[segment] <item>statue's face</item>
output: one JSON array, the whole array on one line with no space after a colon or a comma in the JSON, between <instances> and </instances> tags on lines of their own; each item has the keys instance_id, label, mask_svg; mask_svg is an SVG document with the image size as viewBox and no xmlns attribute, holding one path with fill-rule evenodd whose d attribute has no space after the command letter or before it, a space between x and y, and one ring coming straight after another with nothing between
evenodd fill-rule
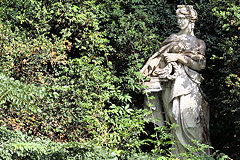
<instances>
[{"instance_id":1,"label":"statue's face","mask_svg":"<svg viewBox=\"0 0 240 160\"><path fill-rule=\"evenodd\" d=\"M180 28L183 29L187 28L189 24L189 20L185 15L181 14L177 14L177 22Z\"/></svg>"}]
</instances>

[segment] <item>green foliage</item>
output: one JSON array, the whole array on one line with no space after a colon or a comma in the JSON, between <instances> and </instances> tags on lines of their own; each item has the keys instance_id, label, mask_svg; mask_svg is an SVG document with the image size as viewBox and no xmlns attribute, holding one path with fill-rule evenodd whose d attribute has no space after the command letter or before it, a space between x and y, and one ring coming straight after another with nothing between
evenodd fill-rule
<instances>
[{"instance_id":1,"label":"green foliage","mask_svg":"<svg viewBox=\"0 0 240 160\"><path fill-rule=\"evenodd\" d=\"M37 86L31 85L27 85L17 80L15 80L12 78L7 77L5 74L1 73L0 74L0 105L2 108L11 106L14 107L20 107L25 106L33 112L35 112L35 113L39 111L38 109L39 109L37 105L39 105L37 101L43 98L44 96L45 88L35 87Z\"/></svg>"},{"instance_id":2,"label":"green foliage","mask_svg":"<svg viewBox=\"0 0 240 160\"><path fill-rule=\"evenodd\" d=\"M172 134L170 134L171 129L175 127L178 127L174 124L168 125L170 125L169 127L167 126L156 127L155 130L156 130L156 134L154 134L151 136L156 138L156 140L151 140L155 147L152 151L154 154L167 155L171 155L171 149L167 149L176 142L172 140L173 138Z\"/></svg>"},{"instance_id":3,"label":"green foliage","mask_svg":"<svg viewBox=\"0 0 240 160\"><path fill-rule=\"evenodd\" d=\"M0 130L0 144L1 142L0 151L0 158L4 160L33 160L31 159L40 160L65 160L88 159L117 159L117 156L115 152L106 149L87 142L81 143L76 142L64 143L57 143L53 142L48 139L32 138L25 135L19 132L14 132L10 131L5 128L1 127Z\"/></svg>"},{"instance_id":4,"label":"green foliage","mask_svg":"<svg viewBox=\"0 0 240 160\"><path fill-rule=\"evenodd\" d=\"M141 152L141 146L146 143L151 143L140 139L139 135L144 135L144 116L146 112L140 109L143 103L143 97L140 91L140 83L143 77L138 73L145 60L158 50L161 42L172 33L177 33L175 11L177 4L193 4L199 15L199 19L196 23L196 35L207 43L207 56L208 68L202 72L206 79L203 85L207 100L211 107L211 130L214 134L212 141L214 146L231 154L234 158L240 155L236 153L232 153L233 149L239 142L240 116L239 99L240 93L239 64L239 3L233 0L201 1L186 0L182 1L126 0L111 1L107 0L90 0L86 1L78 0L51 0L14 0L10 1L0 0L0 70L4 73L0 75L0 103L1 124L9 128L20 130L28 135L45 136L55 141L66 142L91 140L99 146L104 146L114 150L119 157L128 159L141 156L144 160L148 155ZM168 154L168 143L172 143L166 128L159 127L159 141L151 141L155 146L154 153ZM36 155L38 151L32 149L31 154ZM227 139L218 141L224 135ZM30 141L23 145L33 144ZM56 145L51 141L52 146Z\"/></svg>"},{"instance_id":5,"label":"green foliage","mask_svg":"<svg viewBox=\"0 0 240 160\"><path fill-rule=\"evenodd\" d=\"M131 152L132 154L125 157L121 156L116 149L112 150L106 149L108 148L98 146L90 142L82 141L84 142L72 142L66 143L54 142L48 139L42 138L30 137L25 135L18 131L10 131L3 127L0 127L0 144L1 142L0 151L0 158L4 160L9 160L20 159L29 160L33 159L40 160L53 160L55 159L60 160L91 159L120 159L147 159L170 160L179 160L174 155L166 156L160 156L157 154L135 153ZM212 159L225 160L230 158L223 154L216 154L216 152L212 155L207 155L204 153L204 149L213 147L202 144L200 144L195 140L197 147L188 146L189 152L181 154L181 157L185 159L195 159L199 160L204 159ZM161 132L167 128L158 128Z\"/></svg>"},{"instance_id":6,"label":"green foliage","mask_svg":"<svg viewBox=\"0 0 240 160\"><path fill-rule=\"evenodd\" d=\"M211 2L206 11L204 16L208 16L207 24L204 24L210 28L200 33L202 34L207 45L208 61L208 69L204 72L206 79L204 86L208 101L211 106L211 112L212 116L211 118L213 127L212 127L211 131L214 136L212 136L213 147L214 146L231 154L233 159L239 157L239 151L230 149L231 148L239 143L239 120L240 110L239 106L240 102L239 94L240 96L239 77L240 74L239 69L240 60L239 51L240 47L239 38L239 2L235 1L211 1ZM230 138L219 140L222 136ZM206 12L212 13L207 15Z\"/></svg>"},{"instance_id":7,"label":"green foliage","mask_svg":"<svg viewBox=\"0 0 240 160\"><path fill-rule=\"evenodd\" d=\"M206 160L204 159L211 160L216 160L214 159L220 160L224 160L231 159L228 156L222 153L218 154L217 152L212 153L211 155L207 154L206 155L206 150L208 149L212 149L214 148L208 145L202 144L200 144L197 140L193 140L193 142L196 146L195 147L193 146L187 145L188 152L184 153L182 153L181 152L180 157L187 160L193 159L198 160Z\"/></svg>"}]
</instances>

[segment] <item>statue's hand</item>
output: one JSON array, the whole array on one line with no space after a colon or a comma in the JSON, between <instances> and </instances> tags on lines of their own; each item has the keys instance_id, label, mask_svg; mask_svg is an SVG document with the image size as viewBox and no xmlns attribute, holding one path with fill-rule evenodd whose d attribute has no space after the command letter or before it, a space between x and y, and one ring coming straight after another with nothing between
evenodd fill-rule
<instances>
[{"instance_id":1,"label":"statue's hand","mask_svg":"<svg viewBox=\"0 0 240 160\"><path fill-rule=\"evenodd\" d=\"M179 60L180 56L179 54L171 53L166 53L163 55L166 62L171 63L169 62L174 62Z\"/></svg>"}]
</instances>

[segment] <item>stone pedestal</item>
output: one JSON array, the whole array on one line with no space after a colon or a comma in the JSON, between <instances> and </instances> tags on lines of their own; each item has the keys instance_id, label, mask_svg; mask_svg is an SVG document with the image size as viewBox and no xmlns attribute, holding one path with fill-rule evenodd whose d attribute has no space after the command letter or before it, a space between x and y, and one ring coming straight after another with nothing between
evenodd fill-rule
<instances>
[{"instance_id":1,"label":"stone pedestal","mask_svg":"<svg viewBox=\"0 0 240 160\"><path fill-rule=\"evenodd\" d=\"M163 105L161 95L161 91L164 89L162 83L165 81L162 79L157 78L159 77L151 77L149 82L145 82L144 84L148 87L144 90L146 93L144 96L144 108L147 109L151 110L152 112L150 115L146 116L146 119L155 124L159 126L164 126L164 122L165 120L163 110ZM154 97L154 99L149 98L151 97ZM151 104L149 107L149 103Z\"/></svg>"}]
</instances>

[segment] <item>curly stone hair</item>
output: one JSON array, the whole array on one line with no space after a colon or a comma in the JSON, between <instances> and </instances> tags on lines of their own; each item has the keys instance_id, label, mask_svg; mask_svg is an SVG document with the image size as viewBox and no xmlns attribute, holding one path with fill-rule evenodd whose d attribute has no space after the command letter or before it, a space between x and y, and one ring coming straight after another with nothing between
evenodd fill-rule
<instances>
[{"instance_id":1,"label":"curly stone hair","mask_svg":"<svg viewBox=\"0 0 240 160\"><path fill-rule=\"evenodd\" d=\"M191 22L195 22L197 19L197 14L196 10L194 10L192 5L178 5L177 7L178 9L176 11L177 16L178 14L182 14L186 16Z\"/></svg>"}]
</instances>

